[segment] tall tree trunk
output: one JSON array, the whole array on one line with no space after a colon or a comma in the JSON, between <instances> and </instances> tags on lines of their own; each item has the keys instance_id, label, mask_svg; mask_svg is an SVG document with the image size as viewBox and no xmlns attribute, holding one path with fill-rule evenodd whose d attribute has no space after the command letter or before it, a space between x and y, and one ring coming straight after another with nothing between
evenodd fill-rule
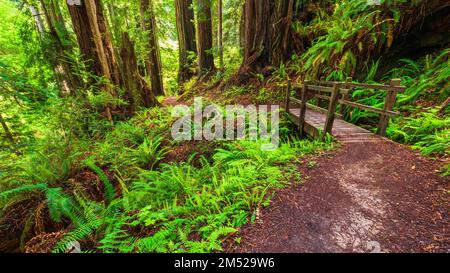
<instances>
[{"instance_id":1,"label":"tall tree trunk","mask_svg":"<svg viewBox=\"0 0 450 273\"><path fill-rule=\"evenodd\" d=\"M158 104L156 99L150 88L147 85L140 75L138 67L137 60L133 44L129 37L129 34L126 32L122 34L122 42L121 57L123 61L123 76L125 91L125 98L129 103L128 111L131 115L135 110L137 102L135 98L135 93L139 93L142 99L142 104L146 107L150 107L155 106Z\"/></svg>"},{"instance_id":2,"label":"tall tree trunk","mask_svg":"<svg viewBox=\"0 0 450 273\"><path fill-rule=\"evenodd\" d=\"M197 55L196 38L194 22L194 12L192 8L192 0L175 0L176 21L178 37L179 47L179 69L178 78L179 82L183 82L190 79L194 74L192 70L195 65L193 55Z\"/></svg>"},{"instance_id":3,"label":"tall tree trunk","mask_svg":"<svg viewBox=\"0 0 450 273\"><path fill-rule=\"evenodd\" d=\"M212 39L212 31L211 8L211 0L197 0L197 23L198 45L199 73L202 75L211 71L215 69L214 63L214 59L212 50L213 46Z\"/></svg>"},{"instance_id":4,"label":"tall tree trunk","mask_svg":"<svg viewBox=\"0 0 450 273\"><path fill-rule=\"evenodd\" d=\"M283 55L288 55L290 35L291 27L293 19L294 13L294 4L295 0L289 0L289 2L287 8L286 26L284 30L283 44L282 47L283 45L282 51L283 49Z\"/></svg>"},{"instance_id":5,"label":"tall tree trunk","mask_svg":"<svg viewBox=\"0 0 450 273\"><path fill-rule=\"evenodd\" d=\"M51 18L60 38L66 41L63 43L67 49L71 49L73 45L70 41L69 43L70 37L70 35L68 31L66 26L64 17L63 17L59 3L55 3L59 0L40 0L44 2L50 17Z\"/></svg>"},{"instance_id":6,"label":"tall tree trunk","mask_svg":"<svg viewBox=\"0 0 450 273\"><path fill-rule=\"evenodd\" d=\"M58 2L60 1L56 0L50 0L52 6L52 10L56 11L55 12L55 17L58 22L64 22L64 20L59 3ZM65 25L61 25L60 27L64 28L64 29L67 34L67 31Z\"/></svg>"},{"instance_id":7,"label":"tall tree trunk","mask_svg":"<svg viewBox=\"0 0 450 273\"><path fill-rule=\"evenodd\" d=\"M111 84L104 84L104 89L113 96L118 96L114 87L121 86L122 82L119 68L115 57L110 35L107 25L106 19L104 15L101 0L82 0L79 5L67 2L73 25L81 51L84 56L85 60L92 60L90 67L95 74L102 77ZM111 105L106 105L106 115L109 120L112 121Z\"/></svg>"},{"instance_id":8,"label":"tall tree trunk","mask_svg":"<svg viewBox=\"0 0 450 273\"><path fill-rule=\"evenodd\" d=\"M270 33L270 13L271 5L270 0L246 0L245 5L245 33L244 56L244 66L255 67L259 64L263 66L270 63L270 50L271 46Z\"/></svg>"},{"instance_id":9,"label":"tall tree trunk","mask_svg":"<svg viewBox=\"0 0 450 273\"><path fill-rule=\"evenodd\" d=\"M109 32L106 19L104 15L101 0L86 0L85 4L89 20L89 24L93 34L93 38L95 45L96 51L99 56L102 71L102 75L113 84L116 86L121 86L121 80L119 68L114 54L114 49L111 40L110 32ZM111 94L115 95L114 93Z\"/></svg>"},{"instance_id":10,"label":"tall tree trunk","mask_svg":"<svg viewBox=\"0 0 450 273\"><path fill-rule=\"evenodd\" d=\"M125 99L128 103L128 112L130 115L134 113L136 108L134 92L138 91L138 81L135 80L139 77L137 69L137 64L136 57L133 44L131 41L127 32L122 33L122 46L120 54L122 60L123 78L125 93Z\"/></svg>"},{"instance_id":11,"label":"tall tree trunk","mask_svg":"<svg viewBox=\"0 0 450 273\"><path fill-rule=\"evenodd\" d=\"M80 5L72 4L67 4L72 23L73 29L76 35L78 45L88 70L97 76L102 76L102 70L101 70L99 57L96 51L96 47L94 42L92 38L93 37L93 33L90 27L89 19L85 5L83 0Z\"/></svg>"},{"instance_id":12,"label":"tall tree trunk","mask_svg":"<svg viewBox=\"0 0 450 273\"><path fill-rule=\"evenodd\" d=\"M117 62L115 56L110 34L107 25L106 19L104 15L101 0L83 0L80 5L72 4L68 4L68 7L75 33L77 37L78 44L85 60L89 62L89 67L91 71L98 76L102 76L107 80L114 85L119 86L121 85L121 78Z\"/></svg>"},{"instance_id":13,"label":"tall tree trunk","mask_svg":"<svg viewBox=\"0 0 450 273\"><path fill-rule=\"evenodd\" d=\"M65 50L70 51L72 50L75 45L76 44L73 44L71 35L67 28L65 19L62 13L61 8L59 1L60 0L46 0L50 2L49 5L49 9L50 17L53 19L54 25L56 29L61 40Z\"/></svg>"},{"instance_id":14,"label":"tall tree trunk","mask_svg":"<svg viewBox=\"0 0 450 273\"><path fill-rule=\"evenodd\" d=\"M67 45L64 44L57 30L57 24L64 26L64 22L58 22L57 12L51 0L49 4L46 4L44 0L40 0L41 5L49 31L49 34L52 40L56 56L52 61L54 68L56 77L59 83L60 89L63 93L68 94L74 95L75 91L78 87L79 78L73 73L69 63L64 60L66 52L66 50L70 50ZM65 34L65 28L61 31Z\"/></svg>"},{"instance_id":15,"label":"tall tree trunk","mask_svg":"<svg viewBox=\"0 0 450 273\"><path fill-rule=\"evenodd\" d=\"M149 0L141 0L141 6L142 28L144 31L148 31L148 42L149 48L148 67L151 80L151 86L153 93L157 96L164 95L164 89L162 75L162 69L159 44L157 37L157 26L155 17L153 9L153 3Z\"/></svg>"},{"instance_id":16,"label":"tall tree trunk","mask_svg":"<svg viewBox=\"0 0 450 273\"><path fill-rule=\"evenodd\" d=\"M218 18L218 27L217 38L219 54L219 67L222 68L223 68L224 64L223 47L223 13L222 0L217 0Z\"/></svg>"},{"instance_id":17,"label":"tall tree trunk","mask_svg":"<svg viewBox=\"0 0 450 273\"><path fill-rule=\"evenodd\" d=\"M116 8L114 4L115 3L109 2L107 5L107 9L108 9L112 35L113 39L116 43L117 44L119 44L122 37L121 38L121 34L120 25L121 25L126 22L121 18L121 16L116 15Z\"/></svg>"},{"instance_id":18,"label":"tall tree trunk","mask_svg":"<svg viewBox=\"0 0 450 273\"><path fill-rule=\"evenodd\" d=\"M277 66L288 56L289 52L287 47L288 41L286 36L290 35L290 30L292 19L294 6L294 0L245 0L245 31L244 60L239 73L256 70L260 70L270 65Z\"/></svg>"},{"instance_id":19,"label":"tall tree trunk","mask_svg":"<svg viewBox=\"0 0 450 273\"><path fill-rule=\"evenodd\" d=\"M244 3L241 8L241 13L239 29L239 40L240 50L242 55L244 54L245 42L245 5L246 7L245 3Z\"/></svg>"}]
</instances>

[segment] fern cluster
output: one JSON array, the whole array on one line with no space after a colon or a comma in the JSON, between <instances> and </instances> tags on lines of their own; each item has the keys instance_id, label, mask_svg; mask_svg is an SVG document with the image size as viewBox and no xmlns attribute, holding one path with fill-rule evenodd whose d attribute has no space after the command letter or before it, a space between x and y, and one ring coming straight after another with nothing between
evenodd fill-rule
<instances>
[{"instance_id":1,"label":"fern cluster","mask_svg":"<svg viewBox=\"0 0 450 273\"><path fill-rule=\"evenodd\" d=\"M212 164L205 158L201 159L201 167L193 167L191 162L176 164L165 164L157 171L142 171L138 181L134 182L129 193L124 196L120 202L125 211L139 211L132 215L125 214L105 236L99 249L108 252L208 252L221 250L222 244L221 240L241 226L251 220L256 209L267 204L270 199L269 190L285 186L287 182L281 165L295 159L299 155L330 146L320 142L295 141L291 144L283 144L280 149L269 152L259 150L261 143L248 141L227 144L215 152ZM134 235L126 232L131 229L145 230L143 234Z\"/></svg>"},{"instance_id":2,"label":"fern cluster","mask_svg":"<svg viewBox=\"0 0 450 273\"><path fill-rule=\"evenodd\" d=\"M415 4L408 1L383 1L382 5L372 5L366 0L346 0L344 1L334 1L333 11L330 15L326 8L316 8L316 14L313 21L305 23L297 21L294 25L294 30L299 34L313 40L312 44L300 58L296 58L295 63L301 62L301 65L294 66L296 72L304 73L308 79L344 80L349 76L354 76L358 69L362 68L373 58L377 56L385 49L390 47L398 33L396 28L403 22L401 17L408 17L415 6L425 3L417 0Z\"/></svg>"}]
</instances>

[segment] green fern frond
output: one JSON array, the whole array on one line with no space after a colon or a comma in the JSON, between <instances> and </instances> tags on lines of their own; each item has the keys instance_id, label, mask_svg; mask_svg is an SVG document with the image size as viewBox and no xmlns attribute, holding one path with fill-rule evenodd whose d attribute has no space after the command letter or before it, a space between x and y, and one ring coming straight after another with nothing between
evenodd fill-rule
<instances>
[{"instance_id":1,"label":"green fern frond","mask_svg":"<svg viewBox=\"0 0 450 273\"><path fill-rule=\"evenodd\" d=\"M103 183L105 188L105 192L106 200L110 203L115 199L116 195L116 193L114 187L107 176L102 169L97 166L91 159L86 159L85 161L86 165L90 168L98 175L100 179Z\"/></svg>"}]
</instances>

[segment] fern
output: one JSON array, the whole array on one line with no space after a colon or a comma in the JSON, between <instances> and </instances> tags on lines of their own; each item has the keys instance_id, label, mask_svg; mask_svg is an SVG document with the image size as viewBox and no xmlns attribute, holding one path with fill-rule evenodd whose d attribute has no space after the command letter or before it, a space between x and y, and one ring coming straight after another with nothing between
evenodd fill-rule
<instances>
[{"instance_id":1,"label":"fern","mask_svg":"<svg viewBox=\"0 0 450 273\"><path fill-rule=\"evenodd\" d=\"M136 163L146 166L148 165L150 169L153 169L156 164L164 158L168 151L168 147L161 147L163 139L161 136L159 136L152 138L145 138L143 143L136 149L130 149L134 156Z\"/></svg>"},{"instance_id":2,"label":"fern","mask_svg":"<svg viewBox=\"0 0 450 273\"><path fill-rule=\"evenodd\" d=\"M72 220L75 220L75 216L76 207L72 199L67 195L63 192L61 188L51 188L46 184L38 184L36 185L27 185L21 186L11 190L0 193L0 199L6 199L11 198L12 195L16 195L32 191L38 190L42 192L46 195L47 203L49 210L51 218L56 222L61 222L63 216L65 216Z\"/></svg>"},{"instance_id":3,"label":"fern","mask_svg":"<svg viewBox=\"0 0 450 273\"><path fill-rule=\"evenodd\" d=\"M100 179L103 183L105 188L105 192L106 200L110 203L115 199L116 193L114 187L103 170L98 167L91 159L86 159L88 160L85 160L86 165L90 168L98 175Z\"/></svg>"}]
</instances>

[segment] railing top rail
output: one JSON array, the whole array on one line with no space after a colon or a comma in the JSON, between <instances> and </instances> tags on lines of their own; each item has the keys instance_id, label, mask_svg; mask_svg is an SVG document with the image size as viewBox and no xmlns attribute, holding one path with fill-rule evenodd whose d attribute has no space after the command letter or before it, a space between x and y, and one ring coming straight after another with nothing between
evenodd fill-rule
<instances>
[{"instance_id":1,"label":"railing top rail","mask_svg":"<svg viewBox=\"0 0 450 273\"><path fill-rule=\"evenodd\" d=\"M351 83L347 85L354 88L364 88L368 89L385 90L391 90L399 92L403 92L407 89L406 88L405 86L397 85L389 85L373 84L355 83Z\"/></svg>"},{"instance_id":2,"label":"railing top rail","mask_svg":"<svg viewBox=\"0 0 450 273\"><path fill-rule=\"evenodd\" d=\"M331 87L338 83L342 87L347 89L356 88L363 88L368 89L383 90L387 91L390 90L398 92L404 92L407 87L401 85L400 79L392 79L390 85L382 84L373 84L359 83L355 83L351 82L351 79L348 79L347 82L335 81L305 81L305 83L311 86L317 86L321 87L322 86ZM303 85L303 83L293 84L293 87L301 88Z\"/></svg>"}]
</instances>

